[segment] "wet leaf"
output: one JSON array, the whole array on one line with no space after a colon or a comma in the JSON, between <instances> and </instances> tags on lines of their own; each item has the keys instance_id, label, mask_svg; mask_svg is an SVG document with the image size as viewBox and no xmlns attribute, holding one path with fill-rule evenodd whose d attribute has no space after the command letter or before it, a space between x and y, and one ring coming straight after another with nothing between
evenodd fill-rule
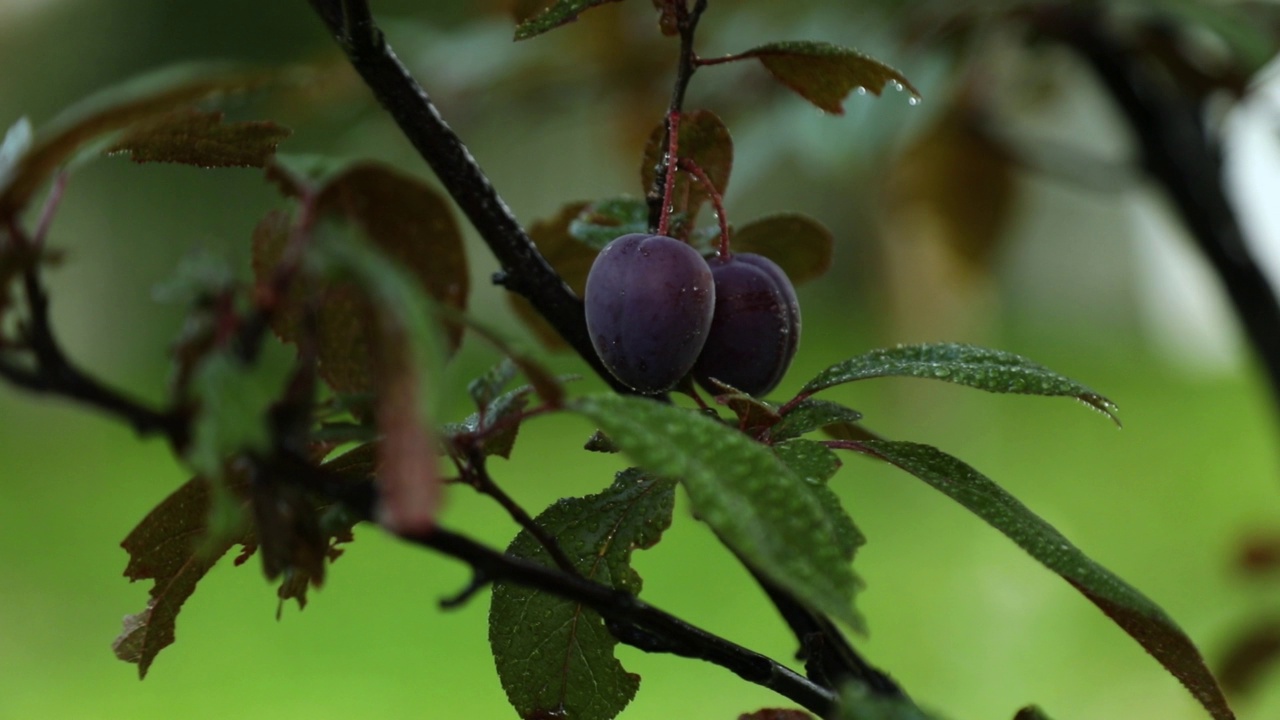
<instances>
[{"instance_id":1,"label":"wet leaf","mask_svg":"<svg viewBox=\"0 0 1280 720\"><path fill-rule=\"evenodd\" d=\"M756 220L734 231L732 235L731 247L733 252L747 252L763 255L779 265L795 285L820 277L830 269L832 263L834 239L830 231L816 220L800 214L782 214Z\"/></svg>"},{"instance_id":2,"label":"wet leaf","mask_svg":"<svg viewBox=\"0 0 1280 720\"><path fill-rule=\"evenodd\" d=\"M533 223L527 232L543 256L578 297L583 296L586 277L598 252L574 238L569 231L570 223L574 221L589 203L579 202L564 206L554 218ZM515 312L543 346L550 350L567 350L569 346L558 333L533 307L524 297L514 293L506 293L508 301Z\"/></svg>"},{"instance_id":3,"label":"wet leaf","mask_svg":"<svg viewBox=\"0 0 1280 720\"><path fill-rule=\"evenodd\" d=\"M852 605L858 582L841 550L830 542L838 533L821 501L808 489L808 484L788 469L769 449L723 423L691 411L643 398L594 394L572 403L568 407L588 417L628 456L646 470L660 476L678 478L687 490L695 514L710 526L731 549L758 572L782 587L810 608L839 619L857 629L864 625Z\"/></svg>"},{"instance_id":4,"label":"wet leaf","mask_svg":"<svg viewBox=\"0 0 1280 720\"><path fill-rule=\"evenodd\" d=\"M531 17L524 20L517 26L514 39L518 41L527 39L541 34L576 20L579 14L593 7L621 0L558 0L553 4L547 7Z\"/></svg>"},{"instance_id":5,"label":"wet leaf","mask_svg":"<svg viewBox=\"0 0 1280 720\"><path fill-rule=\"evenodd\" d=\"M989 479L959 460L930 446L907 442L868 441L860 443L862 452L895 465L944 493L1014 541L1018 546L1076 588L1133 638L1182 683L1216 720L1229 720L1234 717L1219 687L1194 644L1164 611L1134 588L1084 554L1054 528Z\"/></svg>"},{"instance_id":6,"label":"wet leaf","mask_svg":"<svg viewBox=\"0 0 1280 720\"><path fill-rule=\"evenodd\" d=\"M159 652L174 642L176 618L185 601L194 593L197 583L227 551L238 544L248 549L256 546L251 528L242 527L237 535L225 535L215 544L204 543L203 552L196 551L206 536L213 502L210 483L197 478L186 483L153 509L121 543L131 557L124 573L131 581L154 580L149 600L144 611L125 617L123 633L112 644L118 659L138 665L140 679L144 678ZM233 482L243 487L242 477Z\"/></svg>"},{"instance_id":7,"label":"wet leaf","mask_svg":"<svg viewBox=\"0 0 1280 720\"><path fill-rule=\"evenodd\" d=\"M511 583L495 581L490 612L489 638L501 682L511 703L522 718L570 717L582 720L607 720L617 715L635 695L640 677L627 672L613 655L617 641L596 612L577 603ZM653 547L671 522L674 503L674 481L656 478L634 469L620 472L612 486L597 495L559 500L535 519L556 541L582 576L635 595L641 590L642 580L629 564L633 550ZM522 531L508 548L508 554L553 566L550 556L531 534Z\"/></svg>"},{"instance_id":8,"label":"wet leaf","mask_svg":"<svg viewBox=\"0 0 1280 720\"><path fill-rule=\"evenodd\" d=\"M7 130L3 139L0 143L0 188L7 187L20 166L21 162L30 150L33 142L33 132L31 124L28 118L22 117Z\"/></svg>"},{"instance_id":9,"label":"wet leaf","mask_svg":"<svg viewBox=\"0 0 1280 720\"><path fill-rule=\"evenodd\" d=\"M489 406L511 381L516 375L516 365L508 358L503 358L499 363L482 375L468 383L468 392L479 411Z\"/></svg>"},{"instance_id":10,"label":"wet leaf","mask_svg":"<svg viewBox=\"0 0 1280 720\"><path fill-rule=\"evenodd\" d=\"M485 455L497 455L505 458L509 458L519 431L518 415L527 407L529 396L533 390L532 386L525 385L499 396L486 406L484 414L474 413L468 416L463 422L446 425L445 432L451 439L463 433L471 435L484 434L486 439L480 444L480 451Z\"/></svg>"},{"instance_id":11,"label":"wet leaf","mask_svg":"<svg viewBox=\"0 0 1280 720\"><path fill-rule=\"evenodd\" d=\"M865 544L865 538L846 511L838 496L828 487L827 482L841 468L841 462L832 451L820 443L806 440L792 440L774 446L773 450L785 465L807 482L808 489L820 503L830 524L835 530L834 538L844 558L851 563L858 548Z\"/></svg>"},{"instance_id":12,"label":"wet leaf","mask_svg":"<svg viewBox=\"0 0 1280 720\"><path fill-rule=\"evenodd\" d=\"M873 351L828 367L800 390L804 396L841 384L876 377L908 377L929 378L976 388L990 392L1073 397L1105 414L1119 426L1118 409L1113 402L1089 388L1018 355L964 344L942 343L938 344L905 345Z\"/></svg>"},{"instance_id":13,"label":"wet leaf","mask_svg":"<svg viewBox=\"0 0 1280 720\"><path fill-rule=\"evenodd\" d=\"M32 197L57 170L73 158L85 145L136 123L221 94L240 92L262 86L278 79L279 73L249 70L224 64L187 64L149 73L101 91L72 106L39 131L36 141L20 160L7 180L0 184L0 218L10 215L25 207Z\"/></svg>"},{"instance_id":14,"label":"wet leaf","mask_svg":"<svg viewBox=\"0 0 1280 720\"><path fill-rule=\"evenodd\" d=\"M880 95L886 85L904 88L919 99L919 93L900 72L877 60L851 49L823 42L773 42L736 55L735 59L756 58L779 81L824 111L835 114L843 114L843 101L850 93L858 89Z\"/></svg>"},{"instance_id":15,"label":"wet leaf","mask_svg":"<svg viewBox=\"0 0 1280 720\"><path fill-rule=\"evenodd\" d=\"M648 207L646 202L642 199L623 196L596 201L583 206L577 216L571 220L568 226L568 234L574 239L594 251L591 256L592 263L597 252L618 237L627 234L648 232ZM585 286L585 273L582 280ZM586 266L589 271L590 262Z\"/></svg>"},{"instance_id":16,"label":"wet leaf","mask_svg":"<svg viewBox=\"0 0 1280 720\"><path fill-rule=\"evenodd\" d=\"M207 112L188 106L133 125L118 140L105 150L106 154L129 153L135 163L161 162L187 164L205 168L226 167L264 167L275 152L277 145L291 134L290 130L270 121L223 123L224 115L221 111Z\"/></svg>"},{"instance_id":17,"label":"wet leaf","mask_svg":"<svg viewBox=\"0 0 1280 720\"><path fill-rule=\"evenodd\" d=\"M862 413L834 402L810 398L801 402L787 412L776 425L772 427L769 436L775 443L798 437L830 425L850 423L855 423L862 418Z\"/></svg>"},{"instance_id":18,"label":"wet leaf","mask_svg":"<svg viewBox=\"0 0 1280 720\"><path fill-rule=\"evenodd\" d=\"M723 196L727 188L733 160L733 143L728 129L717 115L707 110L694 110L682 114L680 121L677 154L678 159L689 159L696 163L706 174L718 193ZM710 194L696 178L685 172L678 172L672 195L673 212L683 215L691 221L696 221L698 211L710 198ZM665 121L659 124L651 133L645 147L641 168L642 187L647 191L652 187L660 164L667 152ZM649 209L645 206L646 220Z\"/></svg>"}]
</instances>

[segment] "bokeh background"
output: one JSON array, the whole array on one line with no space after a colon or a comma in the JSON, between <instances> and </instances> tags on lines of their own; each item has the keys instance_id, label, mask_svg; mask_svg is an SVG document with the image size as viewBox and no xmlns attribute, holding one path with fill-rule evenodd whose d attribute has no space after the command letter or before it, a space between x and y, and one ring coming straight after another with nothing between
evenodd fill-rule
<instances>
[{"instance_id":1,"label":"bokeh background","mask_svg":"<svg viewBox=\"0 0 1280 720\"><path fill-rule=\"evenodd\" d=\"M778 39L820 39L855 46L900 68L925 95L850 96L844 117L826 116L778 86L757 66L707 68L695 78L688 106L715 109L734 133L737 156L726 204L733 223L788 210L819 217L837 236L834 271L799 290L805 314L804 343L779 398L826 365L879 345L922 340L968 340L1024 354L1097 388L1120 404L1124 430L1069 401L988 395L924 381L877 381L834 390L883 435L937 444L996 479L1093 556L1162 604L1218 666L1241 638L1280 616L1277 576L1242 570L1241 553L1280 534L1280 432L1270 394L1216 285L1158 194L1135 168L1124 128L1083 66L1054 48L1028 47L1013 29L979 27L965 44L924 42L914 4L712 0L698 47L708 56ZM164 445L81 409L0 388L0 718L511 717L487 651L487 595L448 613L435 604L467 583L467 568L363 529L304 612L278 603L255 564L215 567L179 616L177 644L162 652L145 681L110 653L122 617L144 607L148 588L126 582L120 540L149 509L187 478ZM869 540L855 564L867 587L857 600L872 632L859 646L925 705L956 719L1004 719L1032 701L1056 718L1201 718L1190 696L1086 600L965 511L911 477L853 457L832 483ZM414 69L522 221L548 217L567 201L639 193L642 141L664 112L677 45L657 33L649 2L610 4L551 35L514 45L502 2L379 0L373 3L401 57ZM297 130L282 150L381 159L423 176L430 175L345 66L304 1L0 0L0 127L28 116L37 127L89 92L179 60L220 59L319 66L323 80L304 93L248 101L232 113L279 119ZM145 166L107 157L74 174L50 239L68 258L50 277L55 323L72 355L142 398L163 398L167 347L180 325L181 309L155 303L151 290L191 251L223 254L247 275L250 229L278 200L258 172ZM763 653L789 658L794 644L760 592L682 504L663 543L636 556L648 600ZM1280 186L1276 131L1280 110L1263 67L1248 101L1222 104L1234 196L1260 256L1280 256L1280 225L1269 221ZM723 718L786 702L711 665L620 648L622 662L644 681L625 718ZM495 477L529 509L607 486L619 461L578 451L591 429L576 419L544 418L526 425L512 461L494 465ZM500 546L517 530L489 502L455 490L443 521ZM496 266L471 236L475 313L513 333L523 333L488 278ZM469 342L450 370L445 407L463 417L466 380L496 360L489 348ZM1242 719L1280 717L1280 675L1234 699ZM572 357L549 358L558 370L582 371ZM1216 4L1144 2L1138 10ZM977 107L984 123L947 121Z\"/></svg>"}]
</instances>

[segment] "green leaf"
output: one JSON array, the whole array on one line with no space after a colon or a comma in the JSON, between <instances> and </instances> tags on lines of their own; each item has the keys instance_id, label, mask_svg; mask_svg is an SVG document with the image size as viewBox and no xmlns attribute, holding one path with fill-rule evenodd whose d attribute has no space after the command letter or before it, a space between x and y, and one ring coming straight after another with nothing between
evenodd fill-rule
<instances>
[{"instance_id":1,"label":"green leaf","mask_svg":"<svg viewBox=\"0 0 1280 720\"><path fill-rule=\"evenodd\" d=\"M865 544L865 538L844 509L839 497L828 487L827 482L840 468L841 462L830 449L820 443L806 440L792 440L773 446L774 451L786 466L807 482L808 488L820 503L831 525L835 530L835 538L845 560L851 562L858 548Z\"/></svg>"},{"instance_id":2,"label":"green leaf","mask_svg":"<svg viewBox=\"0 0 1280 720\"><path fill-rule=\"evenodd\" d=\"M1097 606L1183 683L1196 699L1218 720L1229 720L1234 717L1219 687L1193 643L1166 613L1137 590L1085 555L1054 528L989 479L959 460L933 447L907 442L868 441L859 443L860 451L890 463L919 478L947 495L1007 536L1034 558L1062 577Z\"/></svg>"},{"instance_id":3,"label":"green leaf","mask_svg":"<svg viewBox=\"0 0 1280 720\"><path fill-rule=\"evenodd\" d=\"M779 81L824 111L835 114L843 114L843 99L856 88L860 93L870 92L879 96L887 84L907 89L917 98L921 95L900 72L877 60L851 49L823 42L796 41L772 43L754 48L734 56L735 60L755 58Z\"/></svg>"},{"instance_id":4,"label":"green leaf","mask_svg":"<svg viewBox=\"0 0 1280 720\"><path fill-rule=\"evenodd\" d=\"M992 392L1073 397L1107 415L1118 425L1117 408L1113 402L1085 386L1018 355L962 344L943 343L939 344L904 345L886 349L879 349L834 365L823 371L801 389L801 396L806 396L837 385L868 378L898 376L936 379Z\"/></svg>"},{"instance_id":5,"label":"green leaf","mask_svg":"<svg viewBox=\"0 0 1280 720\"><path fill-rule=\"evenodd\" d=\"M734 231L732 235L732 249L736 252L749 252L765 256L780 266L794 285L823 276L830 269L833 257L834 238L829 229L814 219L798 214L780 214L756 220Z\"/></svg>"},{"instance_id":6,"label":"green leaf","mask_svg":"<svg viewBox=\"0 0 1280 720\"><path fill-rule=\"evenodd\" d=\"M514 377L516 373L516 365L508 358L503 358L500 362L484 374L468 383L468 392L477 408L482 410L488 407Z\"/></svg>"},{"instance_id":7,"label":"green leaf","mask_svg":"<svg viewBox=\"0 0 1280 720\"><path fill-rule=\"evenodd\" d=\"M648 232L648 204L642 199L623 196L597 201L583 206L577 216L568 224L568 232L571 237L597 252L618 237L627 234ZM593 263L596 253L592 253L591 258ZM585 273L583 279L585 285Z\"/></svg>"},{"instance_id":8,"label":"green leaf","mask_svg":"<svg viewBox=\"0 0 1280 720\"><path fill-rule=\"evenodd\" d=\"M721 197L725 194L733 162L733 145L729 130L718 116L707 110L694 110L681 114L676 157L694 161L705 173ZM689 173L679 172L676 178L672 196L673 211L693 222L702 206L711 198L705 186ZM666 126L664 121L653 129L646 144L640 170L642 186L647 192L652 187L660 164L667 153Z\"/></svg>"},{"instance_id":9,"label":"green leaf","mask_svg":"<svg viewBox=\"0 0 1280 720\"><path fill-rule=\"evenodd\" d=\"M617 641L596 612L577 603L519 585L495 581L490 612L489 638L500 680L512 705L523 718L569 717L581 720L607 720L617 715L635 695L640 677L627 672L613 655ZM560 500L537 517L538 524L557 540L558 545L584 577L635 595L641 590L641 577L629 566L633 550L653 547L671 522L674 503L674 481L660 479L634 469L620 472L612 486L597 495ZM509 555L553 566L548 553L529 532L522 531L507 550Z\"/></svg>"},{"instance_id":10,"label":"green leaf","mask_svg":"<svg viewBox=\"0 0 1280 720\"><path fill-rule=\"evenodd\" d=\"M518 41L527 39L547 32L577 19L578 15L590 8L619 0L557 0L554 4L520 23L516 28L514 40Z\"/></svg>"},{"instance_id":11,"label":"green leaf","mask_svg":"<svg viewBox=\"0 0 1280 720\"><path fill-rule=\"evenodd\" d=\"M810 608L839 619L859 630L864 624L851 605L859 584L842 551L829 541L839 533L820 500L810 491L809 484L790 471L769 449L713 418L648 399L610 395L593 395L570 404L570 408L588 417L627 455L645 470L661 476L678 478L685 487L697 516L713 528L723 542L757 571L785 589Z\"/></svg>"},{"instance_id":12,"label":"green leaf","mask_svg":"<svg viewBox=\"0 0 1280 720\"><path fill-rule=\"evenodd\" d=\"M775 442L779 442L798 437L826 426L858 422L862 417L862 413L831 401L808 398L791 408L770 431L769 438Z\"/></svg>"},{"instance_id":13,"label":"green leaf","mask_svg":"<svg viewBox=\"0 0 1280 720\"><path fill-rule=\"evenodd\" d=\"M276 151L276 146L291 134L291 130L270 121L223 123L224 115L221 111L208 112L187 106L136 124L104 151L108 154L129 153L135 163L161 162L187 164L205 168L224 167L264 167Z\"/></svg>"},{"instance_id":14,"label":"green leaf","mask_svg":"<svg viewBox=\"0 0 1280 720\"><path fill-rule=\"evenodd\" d=\"M532 386L526 385L501 395L486 405L483 419L480 413L473 413L460 423L452 423L445 426L446 435L486 433L486 437L480 448L484 455L498 455L504 458L509 458L519 431L519 423L512 420L528 405L528 398L533 390ZM496 426L500 428L497 432L492 432Z\"/></svg>"},{"instance_id":15,"label":"green leaf","mask_svg":"<svg viewBox=\"0 0 1280 720\"><path fill-rule=\"evenodd\" d=\"M287 378L287 368L260 362L249 367L227 351L209 354L195 371L192 386L199 404L199 411L193 423L191 441L185 453L188 464L199 475L214 481L222 476L225 461L232 456L249 452L265 451L270 446L270 428L268 414L272 406L283 394Z\"/></svg>"},{"instance_id":16,"label":"green leaf","mask_svg":"<svg viewBox=\"0 0 1280 720\"><path fill-rule=\"evenodd\" d=\"M830 716L830 720L941 720L938 716L925 712L913 704L909 699L901 697L889 697L872 693L864 684L856 682L848 682L840 690L838 705L834 714Z\"/></svg>"},{"instance_id":17,"label":"green leaf","mask_svg":"<svg viewBox=\"0 0 1280 720\"><path fill-rule=\"evenodd\" d=\"M20 163L29 151L33 142L33 135L32 126L28 118L22 117L6 131L3 141L0 141L0 188L7 187L17 170Z\"/></svg>"}]
</instances>

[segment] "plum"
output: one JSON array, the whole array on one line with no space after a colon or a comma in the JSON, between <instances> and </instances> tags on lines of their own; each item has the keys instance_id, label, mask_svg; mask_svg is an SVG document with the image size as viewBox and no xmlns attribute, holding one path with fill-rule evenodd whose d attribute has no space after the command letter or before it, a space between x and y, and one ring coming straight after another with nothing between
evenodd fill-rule
<instances>
[{"instance_id":1,"label":"plum","mask_svg":"<svg viewBox=\"0 0 1280 720\"><path fill-rule=\"evenodd\" d=\"M628 234L611 241L596 258L587 277L585 292L586 323L593 346L606 368L623 384L643 394L657 394L669 390L690 372L702 349L715 311L715 286L708 262L695 250L679 240L660 235Z\"/></svg>"},{"instance_id":2,"label":"plum","mask_svg":"<svg viewBox=\"0 0 1280 720\"><path fill-rule=\"evenodd\" d=\"M711 328L693 370L694 378L710 392L718 391L709 381L714 379L755 396L764 395L776 387L786 372L797 350L801 328L800 310L793 285L779 266L762 256L750 253L739 253L726 258L712 258L709 263L714 278L716 302Z\"/></svg>"}]
</instances>

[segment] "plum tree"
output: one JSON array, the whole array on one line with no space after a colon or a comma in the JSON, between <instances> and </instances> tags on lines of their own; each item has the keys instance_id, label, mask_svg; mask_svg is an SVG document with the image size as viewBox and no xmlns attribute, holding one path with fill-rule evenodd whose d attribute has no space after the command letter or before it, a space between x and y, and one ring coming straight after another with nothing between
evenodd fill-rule
<instances>
[{"instance_id":1,"label":"plum tree","mask_svg":"<svg viewBox=\"0 0 1280 720\"><path fill-rule=\"evenodd\" d=\"M709 381L713 379L753 395L763 395L775 388L782 379L797 350L801 327L800 310L793 285L780 267L769 259L753 253L741 253L713 259L709 263L715 286L716 304L711 326L705 343L693 369L695 379L712 393L718 391Z\"/></svg>"},{"instance_id":2,"label":"plum tree","mask_svg":"<svg viewBox=\"0 0 1280 720\"><path fill-rule=\"evenodd\" d=\"M690 371L698 357L711 326L716 296L714 279L708 263L691 246L665 235L627 234L612 241L599 253L588 275L585 289L586 323L593 346L606 368L619 380L639 393L654 394L669 390Z\"/></svg>"}]
</instances>

